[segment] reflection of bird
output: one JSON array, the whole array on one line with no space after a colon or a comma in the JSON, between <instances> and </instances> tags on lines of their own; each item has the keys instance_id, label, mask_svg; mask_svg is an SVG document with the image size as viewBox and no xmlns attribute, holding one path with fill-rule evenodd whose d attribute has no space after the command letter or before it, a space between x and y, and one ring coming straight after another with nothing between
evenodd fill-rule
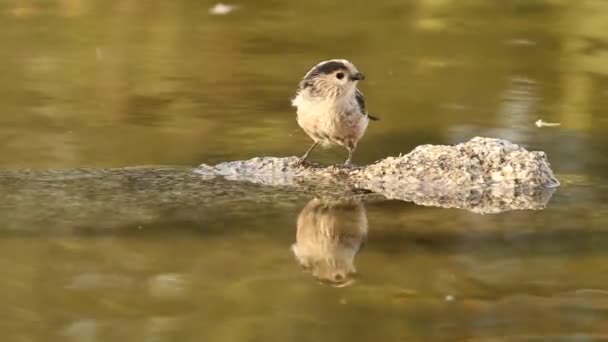
<instances>
[{"instance_id":1,"label":"reflection of bird","mask_svg":"<svg viewBox=\"0 0 608 342\"><path fill-rule=\"evenodd\" d=\"M354 258L359 251L367 235L368 225L365 208L360 201L352 200L341 200L337 201L323 200L315 198L308 203L302 210L297 218L297 228L296 243L292 245L292 251L303 268L311 272L313 276L321 281L337 286L343 286L351 284L356 270L354 263Z\"/></svg>"},{"instance_id":2,"label":"reflection of bird","mask_svg":"<svg viewBox=\"0 0 608 342\"><path fill-rule=\"evenodd\" d=\"M358 142L364 134L370 119L377 120L375 117L368 115L365 106L364 96L357 88L357 82L365 78L353 64L346 60L336 59L319 63L308 72L301 81L295 97L292 101L292 105L297 108L297 123L314 142L312 145L300 159L300 164L306 160L310 152L320 143L324 145L337 144L345 147L349 153L345 165L351 166L352 162L352 156Z\"/></svg>"}]
</instances>

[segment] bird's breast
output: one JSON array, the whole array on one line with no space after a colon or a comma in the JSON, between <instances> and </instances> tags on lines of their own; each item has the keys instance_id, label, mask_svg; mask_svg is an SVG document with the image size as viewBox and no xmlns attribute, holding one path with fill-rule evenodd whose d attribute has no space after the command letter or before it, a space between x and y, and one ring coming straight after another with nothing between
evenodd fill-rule
<instances>
[{"instance_id":1,"label":"bird's breast","mask_svg":"<svg viewBox=\"0 0 608 342\"><path fill-rule=\"evenodd\" d=\"M297 108L297 121L300 127L314 140L323 143L334 143L343 145L348 141L358 141L364 133L368 123L367 117L358 112L358 109L347 103L308 100L304 98L297 98L292 102Z\"/></svg>"}]
</instances>

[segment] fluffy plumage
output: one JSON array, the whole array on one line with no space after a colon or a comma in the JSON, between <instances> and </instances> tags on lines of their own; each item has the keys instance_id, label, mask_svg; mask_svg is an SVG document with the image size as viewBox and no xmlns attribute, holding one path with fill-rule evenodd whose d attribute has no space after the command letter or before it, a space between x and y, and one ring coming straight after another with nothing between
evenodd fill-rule
<instances>
[{"instance_id":1,"label":"fluffy plumage","mask_svg":"<svg viewBox=\"0 0 608 342\"><path fill-rule=\"evenodd\" d=\"M322 62L313 67L302 79L296 94L292 101L292 105L297 108L296 118L299 125L314 142L308 150L300 159L300 163L304 162L310 153L318 144L325 145L337 145L344 146L350 153L344 165L351 165L353 152L356 148L358 142L363 136L370 120L378 119L369 115L366 109L364 97L361 91L357 90L357 83L365 78L352 63L341 58Z\"/></svg>"}]
</instances>

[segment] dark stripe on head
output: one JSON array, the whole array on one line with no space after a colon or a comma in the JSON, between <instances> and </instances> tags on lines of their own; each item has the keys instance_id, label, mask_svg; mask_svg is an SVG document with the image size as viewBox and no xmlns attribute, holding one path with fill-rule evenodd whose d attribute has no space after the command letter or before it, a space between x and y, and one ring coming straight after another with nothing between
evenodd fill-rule
<instances>
[{"instance_id":1,"label":"dark stripe on head","mask_svg":"<svg viewBox=\"0 0 608 342\"><path fill-rule=\"evenodd\" d=\"M314 68L305 76L305 80L309 80L323 74L331 74L336 71L341 70L345 70L348 68L342 62L336 61L330 61L319 65Z\"/></svg>"},{"instance_id":2,"label":"dark stripe on head","mask_svg":"<svg viewBox=\"0 0 608 342\"><path fill-rule=\"evenodd\" d=\"M343 62L335 61L330 61L317 66L316 71L320 74L330 74L336 71L346 69L346 67Z\"/></svg>"}]
</instances>

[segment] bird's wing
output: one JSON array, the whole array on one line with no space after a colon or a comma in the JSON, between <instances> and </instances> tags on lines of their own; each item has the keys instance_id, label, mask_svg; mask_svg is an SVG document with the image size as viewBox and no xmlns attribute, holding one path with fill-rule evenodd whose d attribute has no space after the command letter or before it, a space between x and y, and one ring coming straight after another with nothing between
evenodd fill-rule
<instances>
[{"instance_id":1,"label":"bird's wing","mask_svg":"<svg viewBox=\"0 0 608 342\"><path fill-rule=\"evenodd\" d=\"M370 120L379 120L379 118L373 116L368 113L365 106L365 101L363 93L358 89L356 89L355 96L357 102L359 106L361 113L368 116Z\"/></svg>"},{"instance_id":2,"label":"bird's wing","mask_svg":"<svg viewBox=\"0 0 608 342\"><path fill-rule=\"evenodd\" d=\"M363 93L358 89L356 89L355 96L357 102L362 113L366 113L365 102Z\"/></svg>"}]
</instances>

